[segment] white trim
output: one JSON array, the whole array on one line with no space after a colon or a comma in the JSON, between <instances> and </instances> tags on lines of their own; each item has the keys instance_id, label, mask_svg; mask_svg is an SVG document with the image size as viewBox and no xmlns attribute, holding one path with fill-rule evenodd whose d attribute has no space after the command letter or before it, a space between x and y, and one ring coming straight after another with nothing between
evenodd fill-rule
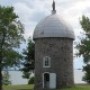
<instances>
[{"instance_id":1,"label":"white trim","mask_svg":"<svg viewBox=\"0 0 90 90\"><path fill-rule=\"evenodd\" d=\"M49 56L45 56L43 59L43 68L50 68L51 66L51 58ZM49 61L49 65L47 66L45 66L45 60L46 62L45 58L50 58L48 59Z\"/></svg>"},{"instance_id":2,"label":"white trim","mask_svg":"<svg viewBox=\"0 0 90 90\"><path fill-rule=\"evenodd\" d=\"M43 85L43 89L44 87L44 74L48 73L50 76L50 73L48 72L44 72L42 75Z\"/></svg>"}]
</instances>

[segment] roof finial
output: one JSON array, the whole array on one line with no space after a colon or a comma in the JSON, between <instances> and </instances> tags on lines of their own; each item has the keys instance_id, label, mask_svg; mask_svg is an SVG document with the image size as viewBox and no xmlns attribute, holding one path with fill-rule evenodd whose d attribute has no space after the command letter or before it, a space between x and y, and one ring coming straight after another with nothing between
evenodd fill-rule
<instances>
[{"instance_id":1,"label":"roof finial","mask_svg":"<svg viewBox=\"0 0 90 90\"><path fill-rule=\"evenodd\" d=\"M52 3L53 11L55 11L55 1L53 0L53 5Z\"/></svg>"},{"instance_id":2,"label":"roof finial","mask_svg":"<svg viewBox=\"0 0 90 90\"><path fill-rule=\"evenodd\" d=\"M53 0L52 9L53 7L52 14L54 14L56 13L55 6L55 1Z\"/></svg>"}]
</instances>

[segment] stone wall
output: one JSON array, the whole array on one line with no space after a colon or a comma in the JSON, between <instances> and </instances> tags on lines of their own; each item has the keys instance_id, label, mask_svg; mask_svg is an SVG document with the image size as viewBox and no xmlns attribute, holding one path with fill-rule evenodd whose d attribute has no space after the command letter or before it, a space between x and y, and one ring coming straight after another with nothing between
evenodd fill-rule
<instances>
[{"instance_id":1,"label":"stone wall","mask_svg":"<svg viewBox=\"0 0 90 90\"><path fill-rule=\"evenodd\" d=\"M58 88L66 87L69 87L73 85L74 84L73 75L73 41L72 39L64 38L44 38L40 39L36 39L35 42L35 90L43 90L43 79L42 74L45 72L56 73L57 79L56 81L57 85L56 85L58 90ZM51 57L51 67L49 68L43 68L43 59L46 55L47 56Z\"/></svg>"}]
</instances>

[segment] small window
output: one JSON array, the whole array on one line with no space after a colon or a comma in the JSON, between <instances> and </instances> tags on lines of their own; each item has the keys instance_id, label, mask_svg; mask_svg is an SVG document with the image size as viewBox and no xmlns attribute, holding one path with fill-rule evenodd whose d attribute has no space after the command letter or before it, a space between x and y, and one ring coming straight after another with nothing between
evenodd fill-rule
<instances>
[{"instance_id":1,"label":"small window","mask_svg":"<svg viewBox=\"0 0 90 90\"><path fill-rule=\"evenodd\" d=\"M43 60L43 67L46 68L50 68L51 62L51 61L50 57L46 56L45 56Z\"/></svg>"}]
</instances>

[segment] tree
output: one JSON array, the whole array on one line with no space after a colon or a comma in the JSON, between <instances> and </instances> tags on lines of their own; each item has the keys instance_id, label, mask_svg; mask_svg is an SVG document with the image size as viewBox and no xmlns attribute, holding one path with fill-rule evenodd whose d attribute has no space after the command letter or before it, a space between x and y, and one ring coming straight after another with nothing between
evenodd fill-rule
<instances>
[{"instance_id":1,"label":"tree","mask_svg":"<svg viewBox=\"0 0 90 90\"><path fill-rule=\"evenodd\" d=\"M84 75L83 80L90 84L90 64L86 64L88 65L84 66L83 70L85 71L85 77Z\"/></svg>"},{"instance_id":2,"label":"tree","mask_svg":"<svg viewBox=\"0 0 90 90\"><path fill-rule=\"evenodd\" d=\"M22 41L24 41L24 37L23 36L24 30L23 26L19 20L18 21L18 16L15 14L14 9L13 7L1 7L0 5L0 90L2 90L2 71L4 67L10 67L8 66L12 67L13 65L17 65L19 61L19 59L20 61L22 57L20 53L18 52L17 52L16 48L19 48Z\"/></svg>"},{"instance_id":3,"label":"tree","mask_svg":"<svg viewBox=\"0 0 90 90\"><path fill-rule=\"evenodd\" d=\"M77 48L79 52L76 54L79 56L83 56L83 60L86 65L83 67L84 72L85 70L85 75L83 79L85 81L88 83L90 83L90 21L88 17L82 16L82 20L80 22L81 25L83 30L84 30L83 37L81 39L79 44L77 44L76 48Z\"/></svg>"},{"instance_id":4,"label":"tree","mask_svg":"<svg viewBox=\"0 0 90 90\"><path fill-rule=\"evenodd\" d=\"M23 51L23 53L25 58L25 62L23 64L23 68L21 69L23 72L23 77L29 79L30 79L30 75L33 70L34 72L35 66L35 43L33 41L33 39L32 41L29 37L28 42L26 50Z\"/></svg>"},{"instance_id":5,"label":"tree","mask_svg":"<svg viewBox=\"0 0 90 90\"><path fill-rule=\"evenodd\" d=\"M31 76L28 82L28 84L34 84L35 76L32 77Z\"/></svg>"}]
</instances>

